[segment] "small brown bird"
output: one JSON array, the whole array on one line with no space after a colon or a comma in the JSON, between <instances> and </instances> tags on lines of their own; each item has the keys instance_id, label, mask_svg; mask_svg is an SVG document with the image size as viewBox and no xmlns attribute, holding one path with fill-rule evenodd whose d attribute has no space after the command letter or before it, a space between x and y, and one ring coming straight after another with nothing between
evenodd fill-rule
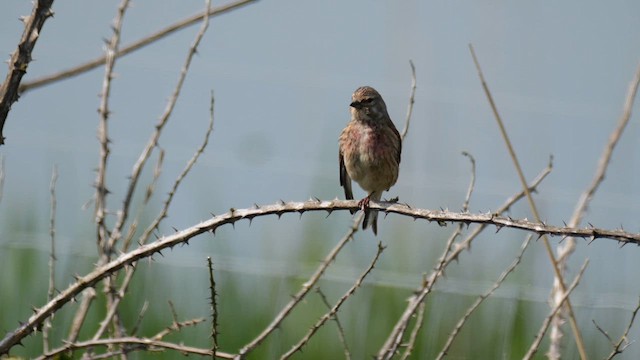
<instances>
[{"instance_id":1,"label":"small brown bird","mask_svg":"<svg viewBox=\"0 0 640 360\"><path fill-rule=\"evenodd\" d=\"M397 182L401 157L402 142L400 134L389 117L385 103L381 96L373 87L364 86L357 89L353 94L350 106L351 120L343 130L339 139L339 150L340 184L344 187L346 199L353 199L351 180L355 180L368 195L358 203L366 214L363 223L363 230L370 225L373 231L377 236L377 211L368 209L369 201L379 201L383 191L387 190Z\"/></svg>"}]
</instances>

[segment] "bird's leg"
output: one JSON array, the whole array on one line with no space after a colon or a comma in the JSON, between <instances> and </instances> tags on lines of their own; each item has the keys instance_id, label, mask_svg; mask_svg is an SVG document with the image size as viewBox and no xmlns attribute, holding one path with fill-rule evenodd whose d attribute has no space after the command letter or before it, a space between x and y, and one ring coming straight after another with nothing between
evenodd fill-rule
<instances>
[{"instance_id":1,"label":"bird's leg","mask_svg":"<svg viewBox=\"0 0 640 360\"><path fill-rule=\"evenodd\" d=\"M364 198L358 202L358 206L360 207L362 211L366 211L364 210L369 207L370 197L370 195L368 195L368 196Z\"/></svg>"}]
</instances>

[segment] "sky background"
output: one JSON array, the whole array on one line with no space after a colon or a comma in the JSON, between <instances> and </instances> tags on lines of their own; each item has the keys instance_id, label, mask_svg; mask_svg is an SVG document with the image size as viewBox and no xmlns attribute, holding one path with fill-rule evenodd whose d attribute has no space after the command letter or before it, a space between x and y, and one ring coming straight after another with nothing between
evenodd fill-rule
<instances>
[{"instance_id":1,"label":"sky background","mask_svg":"<svg viewBox=\"0 0 640 360\"><path fill-rule=\"evenodd\" d=\"M397 128L404 127L411 78L409 59L415 63L418 83L410 132L405 141L399 180L387 195L419 208L460 210L470 177L470 164L460 152L469 151L476 158L476 183L470 206L472 213L493 210L521 188L479 81L467 46L472 42L527 178L534 178L554 156L554 169L535 195L544 221L559 225L570 218L577 199L591 181L605 143L621 114L627 89L640 60L640 3L636 1L534 2L474 1L262 1L212 19L171 119L159 141L166 155L155 208L202 140L209 118L209 96L215 94L215 124L209 147L182 186L161 232L184 228L232 208L243 208L258 204L344 196L338 180L337 137L349 118L348 106L353 89L370 84L382 94ZM94 257L93 203L82 209L92 198L99 148L96 138L103 67L77 77L25 93L12 109L4 129L7 144L0 148L6 171L0 211L0 251L25 248L48 252L49 186L52 166L58 166L58 242L61 273L88 272L74 267L74 256ZM110 108L109 131L112 142L108 168L109 208L118 208L132 167L165 106L198 26L193 26L116 61ZM279 275L303 272L314 264L300 263L293 254L318 237L327 243L310 245L327 250L352 223L348 212L337 212L326 218L324 213L261 218L220 231L215 240L204 238L160 261L186 269L204 262L203 253L217 255L223 271ZM54 2L55 17L46 22L24 82L67 68L101 55L118 3L114 1L59 1ZM379 237L361 233L353 251L354 266L341 270L359 272L358 263L367 263L379 240L390 246L375 281L382 285L413 289L438 255L451 229L390 215L379 223ZM574 298L587 322L599 315L598 309L632 310L640 293L638 248L601 239L588 246L581 240L569 266L573 275L586 257L592 262ZM639 232L640 122L634 114L615 152L607 176L590 206L585 221L602 228L619 228ZM478 295L512 259L525 233L504 230L496 236L490 229L476 242L465 262L453 269L439 291ZM121 44L126 44L203 9L203 1L135 1L125 16ZM526 260L534 271L505 286L500 296L546 301L552 275L541 244L537 242ZM24 28L18 17L30 13L30 1L3 2L0 13L0 52L8 59ZM511 216L532 218L524 202L512 210ZM143 178L148 182L153 166L149 166Z\"/></svg>"}]
</instances>

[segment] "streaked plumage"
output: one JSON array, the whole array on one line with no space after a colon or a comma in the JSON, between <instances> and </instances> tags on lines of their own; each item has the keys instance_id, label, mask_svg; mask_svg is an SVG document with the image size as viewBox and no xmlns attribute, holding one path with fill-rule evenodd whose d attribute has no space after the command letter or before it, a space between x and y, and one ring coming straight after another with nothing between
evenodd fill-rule
<instances>
[{"instance_id":1,"label":"streaked plumage","mask_svg":"<svg viewBox=\"0 0 640 360\"><path fill-rule=\"evenodd\" d=\"M346 199L353 199L351 180L355 180L368 195L360 203L365 213L365 218L363 222L363 230L370 226L377 235L377 211L367 209L369 199L378 203L383 192L395 184L398 178L402 144L400 134L389 117L384 100L374 88L366 86L356 89L352 96L352 101L350 105L351 119L341 134L339 140L339 150L340 184L344 187Z\"/></svg>"}]
</instances>

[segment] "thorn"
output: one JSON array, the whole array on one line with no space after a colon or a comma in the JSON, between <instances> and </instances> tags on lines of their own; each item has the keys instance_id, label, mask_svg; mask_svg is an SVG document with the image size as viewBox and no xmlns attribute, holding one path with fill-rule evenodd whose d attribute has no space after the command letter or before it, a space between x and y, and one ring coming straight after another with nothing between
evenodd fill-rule
<instances>
[{"instance_id":1,"label":"thorn","mask_svg":"<svg viewBox=\"0 0 640 360\"><path fill-rule=\"evenodd\" d=\"M278 203L279 205L284 206L285 204L285 203L281 198Z\"/></svg>"},{"instance_id":2,"label":"thorn","mask_svg":"<svg viewBox=\"0 0 640 360\"><path fill-rule=\"evenodd\" d=\"M568 227L568 224L563 220L564 227Z\"/></svg>"},{"instance_id":3,"label":"thorn","mask_svg":"<svg viewBox=\"0 0 640 360\"><path fill-rule=\"evenodd\" d=\"M173 232L177 232L180 231L176 228L172 226L172 229L175 231Z\"/></svg>"},{"instance_id":4,"label":"thorn","mask_svg":"<svg viewBox=\"0 0 640 360\"><path fill-rule=\"evenodd\" d=\"M233 214L234 213L236 209L232 208L231 207L229 211L232 216Z\"/></svg>"},{"instance_id":5,"label":"thorn","mask_svg":"<svg viewBox=\"0 0 640 360\"><path fill-rule=\"evenodd\" d=\"M255 209L260 209L259 204L258 206L255 202L253 205Z\"/></svg>"},{"instance_id":6,"label":"thorn","mask_svg":"<svg viewBox=\"0 0 640 360\"><path fill-rule=\"evenodd\" d=\"M319 203L321 203L321 201L318 197L314 197L314 200Z\"/></svg>"},{"instance_id":7,"label":"thorn","mask_svg":"<svg viewBox=\"0 0 640 360\"><path fill-rule=\"evenodd\" d=\"M496 225L496 233L495 231L496 235L502 228L502 226L500 226Z\"/></svg>"},{"instance_id":8,"label":"thorn","mask_svg":"<svg viewBox=\"0 0 640 360\"><path fill-rule=\"evenodd\" d=\"M589 221L588 224L591 228L594 228L593 223L592 225Z\"/></svg>"},{"instance_id":9,"label":"thorn","mask_svg":"<svg viewBox=\"0 0 640 360\"><path fill-rule=\"evenodd\" d=\"M214 213L210 212L210 215L215 218L216 216Z\"/></svg>"}]
</instances>

